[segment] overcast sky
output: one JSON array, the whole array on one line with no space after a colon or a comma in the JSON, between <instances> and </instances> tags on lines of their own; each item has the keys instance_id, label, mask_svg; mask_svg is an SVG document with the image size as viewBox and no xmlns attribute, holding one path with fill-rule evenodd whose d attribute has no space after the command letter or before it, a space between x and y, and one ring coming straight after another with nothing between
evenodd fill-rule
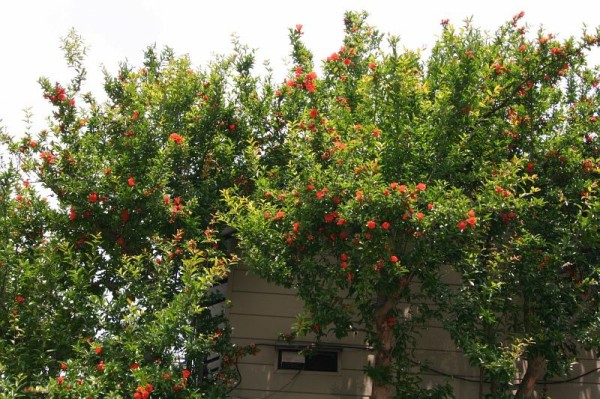
<instances>
[{"instance_id":1,"label":"overcast sky","mask_svg":"<svg viewBox=\"0 0 600 399\"><path fill-rule=\"evenodd\" d=\"M155 43L160 47L168 45L179 54L189 54L195 66L204 64L216 54L229 52L232 33L237 34L243 43L258 49L260 59L270 59L280 79L284 77L284 60L289 52L287 36L288 28L302 23L305 41L318 60L339 49L343 32L342 16L346 10L366 10L371 16L369 21L383 32L399 35L407 48L429 48L440 32L440 20L448 18L454 25L460 25L465 18L473 16L474 24L490 32L522 10L526 12L525 20L534 32L541 26L563 38L580 33L584 23L592 29L600 25L600 0L572 0L561 2L542 0L517 1L453 0L441 1L415 0L411 1L387 0L304 0L298 1L274 0L213 0L209 2L198 0L101 0L5 0L0 2L0 53L2 57L0 84L3 93L0 97L0 123L13 135L21 134L25 127L22 121L24 108L31 107L35 116L34 130L42 128L50 109L43 99L37 80L41 76L66 83L71 76L59 50L60 40L72 26L83 36L90 49L87 61L89 80L85 90L101 91L102 65L115 72L119 61L127 60L134 65L139 65L145 47ZM600 64L600 57L597 51L591 60L593 64Z\"/></svg>"}]
</instances>

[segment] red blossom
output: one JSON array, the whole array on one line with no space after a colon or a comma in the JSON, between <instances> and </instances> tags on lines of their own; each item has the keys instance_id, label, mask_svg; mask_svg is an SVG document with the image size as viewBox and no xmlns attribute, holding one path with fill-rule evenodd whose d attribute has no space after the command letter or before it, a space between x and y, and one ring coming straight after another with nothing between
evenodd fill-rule
<instances>
[{"instance_id":1,"label":"red blossom","mask_svg":"<svg viewBox=\"0 0 600 399\"><path fill-rule=\"evenodd\" d=\"M393 255L391 256L390 257L390 261L394 263L398 262L399 260L397 256Z\"/></svg>"},{"instance_id":2,"label":"red blossom","mask_svg":"<svg viewBox=\"0 0 600 399\"><path fill-rule=\"evenodd\" d=\"M343 60L343 64L347 66L350 66L352 62L350 59L346 58Z\"/></svg>"},{"instance_id":3,"label":"red blossom","mask_svg":"<svg viewBox=\"0 0 600 399\"><path fill-rule=\"evenodd\" d=\"M131 176L128 180L128 185L131 187L135 186L135 179L132 177Z\"/></svg>"},{"instance_id":4,"label":"red blossom","mask_svg":"<svg viewBox=\"0 0 600 399\"><path fill-rule=\"evenodd\" d=\"M102 361L100 361L97 366L97 370L101 372L104 371L104 362Z\"/></svg>"},{"instance_id":5,"label":"red blossom","mask_svg":"<svg viewBox=\"0 0 600 399\"><path fill-rule=\"evenodd\" d=\"M88 197L89 201L93 203L97 201L98 197L97 193L94 192L90 194L89 195Z\"/></svg>"},{"instance_id":6,"label":"red blossom","mask_svg":"<svg viewBox=\"0 0 600 399\"><path fill-rule=\"evenodd\" d=\"M76 209L73 207L71 207L69 213L69 218L72 222L73 221L75 220L77 216Z\"/></svg>"},{"instance_id":7,"label":"red blossom","mask_svg":"<svg viewBox=\"0 0 600 399\"><path fill-rule=\"evenodd\" d=\"M395 325L396 321L394 317L395 316L389 316L386 320L386 325L389 327L393 327Z\"/></svg>"},{"instance_id":8,"label":"red blossom","mask_svg":"<svg viewBox=\"0 0 600 399\"><path fill-rule=\"evenodd\" d=\"M460 221L457 225L458 229L462 230L461 231L466 229L467 227L467 223L464 221Z\"/></svg>"},{"instance_id":9,"label":"red blossom","mask_svg":"<svg viewBox=\"0 0 600 399\"><path fill-rule=\"evenodd\" d=\"M95 348L95 351L97 355L102 355L102 348L103 347L99 346Z\"/></svg>"},{"instance_id":10,"label":"red blossom","mask_svg":"<svg viewBox=\"0 0 600 399\"><path fill-rule=\"evenodd\" d=\"M168 138L177 144L181 145L183 143L184 139L182 136L177 133L171 133Z\"/></svg>"},{"instance_id":11,"label":"red blossom","mask_svg":"<svg viewBox=\"0 0 600 399\"><path fill-rule=\"evenodd\" d=\"M15 301L20 304L24 302L24 297L20 295L18 295L15 297Z\"/></svg>"},{"instance_id":12,"label":"red blossom","mask_svg":"<svg viewBox=\"0 0 600 399\"><path fill-rule=\"evenodd\" d=\"M324 219L326 223L333 223L339 216L339 214L338 213L334 211L335 212L330 212L324 215Z\"/></svg>"},{"instance_id":13,"label":"red blossom","mask_svg":"<svg viewBox=\"0 0 600 399\"><path fill-rule=\"evenodd\" d=\"M328 62L331 62L339 60L340 57L338 53L335 52L331 54L327 59Z\"/></svg>"},{"instance_id":14,"label":"red blossom","mask_svg":"<svg viewBox=\"0 0 600 399\"><path fill-rule=\"evenodd\" d=\"M131 118L133 120L131 121L136 121L138 118L140 113L139 110L135 110Z\"/></svg>"},{"instance_id":15,"label":"red blossom","mask_svg":"<svg viewBox=\"0 0 600 399\"><path fill-rule=\"evenodd\" d=\"M135 370L139 369L139 364L136 362L135 362L131 364L129 368L131 369L129 370Z\"/></svg>"},{"instance_id":16,"label":"red blossom","mask_svg":"<svg viewBox=\"0 0 600 399\"><path fill-rule=\"evenodd\" d=\"M389 222L386 221L381 224L381 226L384 230L388 230L390 227L391 226Z\"/></svg>"},{"instance_id":17,"label":"red blossom","mask_svg":"<svg viewBox=\"0 0 600 399\"><path fill-rule=\"evenodd\" d=\"M302 31L303 25L301 24L297 24L295 28L297 33L300 34L304 33Z\"/></svg>"},{"instance_id":18,"label":"red blossom","mask_svg":"<svg viewBox=\"0 0 600 399\"><path fill-rule=\"evenodd\" d=\"M427 186L425 185L427 184L422 183L418 183L415 188L417 189L415 190L421 191L425 191Z\"/></svg>"},{"instance_id":19,"label":"red blossom","mask_svg":"<svg viewBox=\"0 0 600 399\"><path fill-rule=\"evenodd\" d=\"M534 163L530 163L532 162L528 163L525 169L526 169L527 173L532 174L534 173L535 166Z\"/></svg>"},{"instance_id":20,"label":"red blossom","mask_svg":"<svg viewBox=\"0 0 600 399\"><path fill-rule=\"evenodd\" d=\"M127 209L123 209L121 212L121 222L123 223L127 223L129 219L129 213Z\"/></svg>"},{"instance_id":21,"label":"red blossom","mask_svg":"<svg viewBox=\"0 0 600 399\"><path fill-rule=\"evenodd\" d=\"M371 220L366 223L367 228L371 229L375 229L377 225L375 221L374 221Z\"/></svg>"},{"instance_id":22,"label":"red blossom","mask_svg":"<svg viewBox=\"0 0 600 399\"><path fill-rule=\"evenodd\" d=\"M59 376L57 379L57 383L60 385L62 385L64 382L64 378L63 376Z\"/></svg>"}]
</instances>

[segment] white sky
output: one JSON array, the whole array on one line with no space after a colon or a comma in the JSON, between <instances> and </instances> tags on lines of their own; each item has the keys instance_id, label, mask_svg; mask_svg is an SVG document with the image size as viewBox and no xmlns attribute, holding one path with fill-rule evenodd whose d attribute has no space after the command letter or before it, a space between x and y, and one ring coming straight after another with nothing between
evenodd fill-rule
<instances>
[{"instance_id":1,"label":"white sky","mask_svg":"<svg viewBox=\"0 0 600 399\"><path fill-rule=\"evenodd\" d=\"M283 60L289 53L287 29L303 23L304 39L318 60L339 49L343 32L343 13L348 10L366 10L371 16L369 21L383 32L399 35L405 47L414 48L431 47L440 31L440 21L448 17L454 25L460 25L465 18L473 16L475 25L491 32L520 11L526 11L525 20L534 32L541 26L563 38L579 34L584 23L592 30L600 24L600 0L572 0L561 2L542 0L519 1L513 0L487 1L483 0L411 1L387 0L301 0L297 1L275 0L215 0L208 2L200 0L93 0L2 0L0 4L0 52L2 56L0 79L0 120L12 136L24 133L23 109L31 106L35 116L34 130L41 129L50 110L36 80L41 76L66 83L71 75L66 67L59 46L60 40L72 26L81 34L90 48L86 64L88 68L88 83L85 88L99 95L102 79L101 64L114 73L119 61L127 60L134 65L140 65L145 47L156 42L159 47L169 45L179 54L189 54L195 66L206 63L214 54L227 53L230 49L231 34L236 33L243 43L258 49L259 58L269 59L276 70L276 80L283 79L285 73ZM599 54L595 51L591 63L600 64Z\"/></svg>"}]
</instances>

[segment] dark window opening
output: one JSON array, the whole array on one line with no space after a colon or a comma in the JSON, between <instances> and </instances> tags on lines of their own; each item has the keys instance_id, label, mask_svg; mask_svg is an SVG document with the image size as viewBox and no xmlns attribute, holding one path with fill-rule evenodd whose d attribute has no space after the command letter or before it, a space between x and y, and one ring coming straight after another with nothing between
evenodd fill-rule
<instances>
[{"instance_id":1,"label":"dark window opening","mask_svg":"<svg viewBox=\"0 0 600 399\"><path fill-rule=\"evenodd\" d=\"M288 350L280 349L278 356L278 369L291 370L319 371L330 372L338 372L338 351L313 350L304 354L294 350Z\"/></svg>"}]
</instances>

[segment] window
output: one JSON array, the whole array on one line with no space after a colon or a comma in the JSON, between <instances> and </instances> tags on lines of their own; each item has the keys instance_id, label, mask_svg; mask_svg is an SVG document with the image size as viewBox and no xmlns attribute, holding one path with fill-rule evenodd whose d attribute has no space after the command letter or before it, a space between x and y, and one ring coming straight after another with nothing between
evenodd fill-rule
<instances>
[{"instance_id":1,"label":"window","mask_svg":"<svg viewBox=\"0 0 600 399\"><path fill-rule=\"evenodd\" d=\"M311 371L334 372L338 372L338 351L332 350L314 350L303 353L298 349L279 349L278 354L278 369L287 370L302 370Z\"/></svg>"}]
</instances>

